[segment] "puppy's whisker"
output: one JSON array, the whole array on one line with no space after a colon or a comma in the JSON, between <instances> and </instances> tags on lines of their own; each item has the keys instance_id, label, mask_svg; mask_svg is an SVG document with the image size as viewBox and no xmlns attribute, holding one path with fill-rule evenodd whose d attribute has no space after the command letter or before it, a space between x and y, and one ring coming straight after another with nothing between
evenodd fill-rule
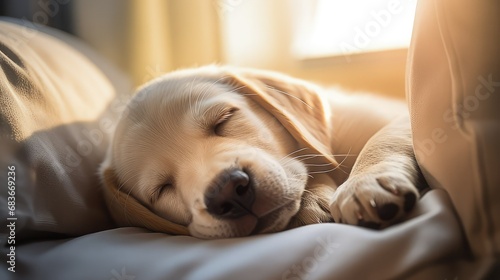
<instances>
[{"instance_id":1,"label":"puppy's whisker","mask_svg":"<svg viewBox=\"0 0 500 280\"><path fill-rule=\"evenodd\" d=\"M344 173L348 175L349 175L349 172L346 171L342 169L343 164L349 156L358 156L356 155L350 154L351 148L352 147L350 147L347 153L344 157L344 158L338 165L338 169Z\"/></svg>"},{"instance_id":2,"label":"puppy's whisker","mask_svg":"<svg viewBox=\"0 0 500 280\"><path fill-rule=\"evenodd\" d=\"M298 155L290 158L295 159L297 159L307 157L312 157L310 158L319 157L324 157L323 155L315 154L306 154L302 155Z\"/></svg>"},{"instance_id":3,"label":"puppy's whisker","mask_svg":"<svg viewBox=\"0 0 500 280\"><path fill-rule=\"evenodd\" d=\"M322 164L303 164L307 167L310 167L308 166L313 167L327 166L331 166L333 164L331 163L326 163Z\"/></svg>"},{"instance_id":4,"label":"puppy's whisker","mask_svg":"<svg viewBox=\"0 0 500 280\"><path fill-rule=\"evenodd\" d=\"M263 213L259 216L257 217L259 218L263 217L270 213L271 213L276 210L282 207L283 207L284 203L280 203L282 204L278 204L271 208L267 211ZM285 196L282 198L286 201L293 201L296 200L292 197L289 197Z\"/></svg>"},{"instance_id":5,"label":"puppy's whisker","mask_svg":"<svg viewBox=\"0 0 500 280\"><path fill-rule=\"evenodd\" d=\"M328 173L334 171L338 169L338 170L342 171L342 173L348 174L344 169L343 171L341 167L340 169L340 165L339 165L332 168L326 170L322 170L312 171L308 173L311 174L323 174Z\"/></svg>"},{"instance_id":6,"label":"puppy's whisker","mask_svg":"<svg viewBox=\"0 0 500 280\"><path fill-rule=\"evenodd\" d=\"M299 155L301 156L297 156L289 158L286 162L281 162L284 164L286 164L293 160L305 161L306 160L320 156L323 156L321 155Z\"/></svg>"},{"instance_id":7,"label":"puppy's whisker","mask_svg":"<svg viewBox=\"0 0 500 280\"><path fill-rule=\"evenodd\" d=\"M357 156L357 154L351 154L350 151L352 149L348 149L350 150L346 153L344 154L324 154L326 155L320 154L309 154L299 155L294 158L307 157L307 156L314 157L322 157L329 156L333 157L342 156ZM304 149L308 149L307 147L298 150L292 153L294 153L304 150ZM291 154L287 155L288 156Z\"/></svg>"},{"instance_id":8,"label":"puppy's whisker","mask_svg":"<svg viewBox=\"0 0 500 280\"><path fill-rule=\"evenodd\" d=\"M353 156L359 156L356 154L351 154L351 151L352 147L349 147L349 149L346 154L337 154L332 156L346 156L344 157Z\"/></svg>"},{"instance_id":9,"label":"puppy's whisker","mask_svg":"<svg viewBox=\"0 0 500 280\"><path fill-rule=\"evenodd\" d=\"M300 160L298 159L302 156L297 156L291 157L289 156L295 153L300 152L308 148L304 148L297 151L291 153L282 158L277 162L279 162L284 165L288 164L289 163L294 160Z\"/></svg>"},{"instance_id":10,"label":"puppy's whisker","mask_svg":"<svg viewBox=\"0 0 500 280\"><path fill-rule=\"evenodd\" d=\"M347 158L346 156L339 164L340 165L336 166L333 168L326 170L319 171L315 171L309 172L310 176L312 174L323 174L331 172L337 169L338 169L343 172L343 173L348 174L348 173L340 168L341 166Z\"/></svg>"},{"instance_id":11,"label":"puppy's whisker","mask_svg":"<svg viewBox=\"0 0 500 280\"><path fill-rule=\"evenodd\" d=\"M280 161L281 161L286 158L294 154L305 150L309 148L305 147L300 149L299 149L286 155L279 160Z\"/></svg>"},{"instance_id":12,"label":"puppy's whisker","mask_svg":"<svg viewBox=\"0 0 500 280\"><path fill-rule=\"evenodd\" d=\"M346 171L341 168L346 160L348 159L346 158L350 156L354 156L356 155L352 155L348 153L346 154L337 154L334 156L344 156L344 157L340 163L339 163L337 167L335 167L335 168L340 170L345 173L348 174ZM307 168L308 166L315 167L326 166L333 165L330 163L326 163L322 164L304 164ZM331 171L333 171L332 169ZM350 152L350 149L349 150Z\"/></svg>"},{"instance_id":13,"label":"puppy's whisker","mask_svg":"<svg viewBox=\"0 0 500 280\"><path fill-rule=\"evenodd\" d=\"M343 163L347 158L348 157L344 158L345 159L341 161L338 165L333 168L327 170L321 171L317 171L309 172L309 174L322 174L331 172L338 169L343 172L347 174L345 171L340 168Z\"/></svg>"},{"instance_id":14,"label":"puppy's whisker","mask_svg":"<svg viewBox=\"0 0 500 280\"><path fill-rule=\"evenodd\" d=\"M325 174L333 171L339 168L337 167L334 168L326 170L316 171L309 172L309 175L316 174Z\"/></svg>"},{"instance_id":15,"label":"puppy's whisker","mask_svg":"<svg viewBox=\"0 0 500 280\"><path fill-rule=\"evenodd\" d=\"M299 155L294 158L310 157L312 158L317 157L324 157L324 155L316 154L306 154L302 155Z\"/></svg>"}]
</instances>

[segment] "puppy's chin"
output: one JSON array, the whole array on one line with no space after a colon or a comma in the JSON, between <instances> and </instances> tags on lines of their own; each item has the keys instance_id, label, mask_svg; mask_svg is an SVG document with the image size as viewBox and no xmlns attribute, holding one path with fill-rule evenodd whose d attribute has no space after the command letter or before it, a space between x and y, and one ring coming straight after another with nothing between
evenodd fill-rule
<instances>
[{"instance_id":1,"label":"puppy's chin","mask_svg":"<svg viewBox=\"0 0 500 280\"><path fill-rule=\"evenodd\" d=\"M270 233L282 231L286 229L292 217L297 213L300 208L300 200L290 202L276 210L261 217L257 225L253 230L252 234L257 234Z\"/></svg>"},{"instance_id":2,"label":"puppy's chin","mask_svg":"<svg viewBox=\"0 0 500 280\"><path fill-rule=\"evenodd\" d=\"M251 215L247 215L235 220L216 220L212 223L208 224L197 223L194 221L187 227L191 235L198 238L207 239L216 239L221 238L240 237L247 236L251 235L258 222L257 218Z\"/></svg>"},{"instance_id":3,"label":"puppy's chin","mask_svg":"<svg viewBox=\"0 0 500 280\"><path fill-rule=\"evenodd\" d=\"M216 220L212 223L205 225L193 222L188 227L189 233L195 237L205 239L227 238L236 237L241 237L259 234L278 232L286 229L290 220L298 211L300 207L300 200L298 201L292 201L259 217L254 216L250 214L244 216L236 220Z\"/></svg>"}]
</instances>

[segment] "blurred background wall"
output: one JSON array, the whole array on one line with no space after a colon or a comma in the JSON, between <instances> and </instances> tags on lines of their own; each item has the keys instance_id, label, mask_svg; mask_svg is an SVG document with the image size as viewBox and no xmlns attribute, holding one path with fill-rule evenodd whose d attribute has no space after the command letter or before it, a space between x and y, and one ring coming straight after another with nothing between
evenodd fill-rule
<instances>
[{"instance_id":1,"label":"blurred background wall","mask_svg":"<svg viewBox=\"0 0 500 280\"><path fill-rule=\"evenodd\" d=\"M411 25L402 29L402 25L411 23L416 1L372 0L333 1L329 0L11 0L0 0L0 14L19 18L54 27L78 36L111 60L129 74L137 86L156 76L176 69L213 63L262 68L280 71L325 85L338 85L350 90L377 92L388 96L404 98L406 53L411 33ZM403 43L393 41L404 36Z\"/></svg>"}]
</instances>

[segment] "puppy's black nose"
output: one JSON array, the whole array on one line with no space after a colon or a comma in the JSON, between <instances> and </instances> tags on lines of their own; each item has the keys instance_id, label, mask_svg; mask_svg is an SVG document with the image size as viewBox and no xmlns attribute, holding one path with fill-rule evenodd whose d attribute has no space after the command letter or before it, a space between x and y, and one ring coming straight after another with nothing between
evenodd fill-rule
<instances>
[{"instance_id":1,"label":"puppy's black nose","mask_svg":"<svg viewBox=\"0 0 500 280\"><path fill-rule=\"evenodd\" d=\"M250 213L255 197L254 191L250 184L250 180L248 174L240 170L235 169L235 170L226 171L221 173L207 190L204 196L205 204L209 213L221 218L234 219L238 218Z\"/></svg>"}]
</instances>

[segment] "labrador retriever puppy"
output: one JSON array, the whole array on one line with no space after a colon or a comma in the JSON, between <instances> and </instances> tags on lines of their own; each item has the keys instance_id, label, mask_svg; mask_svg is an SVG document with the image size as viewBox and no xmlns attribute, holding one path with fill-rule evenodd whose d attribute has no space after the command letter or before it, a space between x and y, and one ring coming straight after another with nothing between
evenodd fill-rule
<instances>
[{"instance_id":1,"label":"labrador retriever puppy","mask_svg":"<svg viewBox=\"0 0 500 280\"><path fill-rule=\"evenodd\" d=\"M386 227L402 219L414 206L419 196L420 173L414 157L408 113L403 103L369 95L351 95L321 88L307 82L274 72L217 66L208 66L200 68L176 71L156 79L143 86L128 104L118 123L108 152L100 170L107 204L118 225L144 227L154 231L176 234L187 234L204 239L236 237L275 232L308 224L334 222L374 228Z\"/></svg>"}]
</instances>

